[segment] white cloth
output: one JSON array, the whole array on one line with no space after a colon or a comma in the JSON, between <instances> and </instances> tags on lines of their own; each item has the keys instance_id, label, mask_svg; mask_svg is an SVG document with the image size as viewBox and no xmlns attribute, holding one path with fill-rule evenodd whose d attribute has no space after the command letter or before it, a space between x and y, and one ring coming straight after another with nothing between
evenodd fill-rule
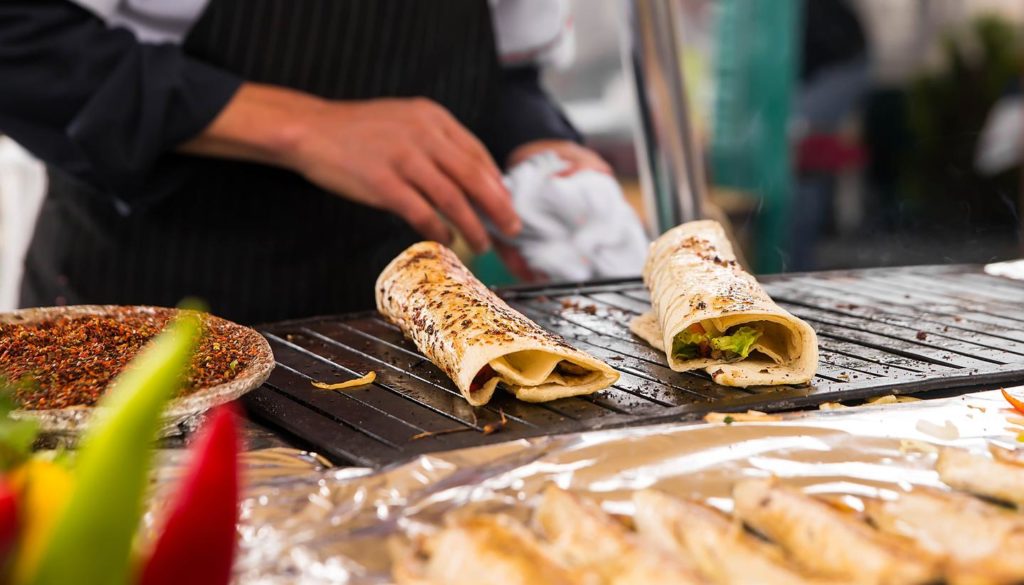
<instances>
[{"instance_id":1,"label":"white cloth","mask_svg":"<svg viewBox=\"0 0 1024 585\"><path fill-rule=\"evenodd\" d=\"M46 178L44 166L7 137L0 136L0 312L16 308L25 253L30 241L40 206L44 197Z\"/></svg>"},{"instance_id":2,"label":"white cloth","mask_svg":"<svg viewBox=\"0 0 1024 585\"><path fill-rule=\"evenodd\" d=\"M512 240L494 235L518 249L530 267L555 281L585 281L594 279L636 276L641 272L649 241L636 214L626 201L618 184L612 177L600 172L584 170L565 177L557 176L568 164L552 152L537 155L517 165L506 175L506 182L523 225L521 234Z\"/></svg>"},{"instance_id":3,"label":"white cloth","mask_svg":"<svg viewBox=\"0 0 1024 585\"><path fill-rule=\"evenodd\" d=\"M1024 280L1024 258L1018 260L1014 260L996 263L987 264L984 268L985 273L991 275L1004 277L1017 280Z\"/></svg>"},{"instance_id":4,"label":"white cloth","mask_svg":"<svg viewBox=\"0 0 1024 585\"><path fill-rule=\"evenodd\" d=\"M995 103L988 115L977 144L975 158L975 168L984 175L994 175L1010 169L1019 163L1024 157L1024 96L1005 96Z\"/></svg>"},{"instance_id":5,"label":"white cloth","mask_svg":"<svg viewBox=\"0 0 1024 585\"><path fill-rule=\"evenodd\" d=\"M503 64L509 66L532 64L562 68L571 64L575 56L575 37L570 6L568 0L491 0L492 13L498 53Z\"/></svg>"},{"instance_id":6,"label":"white cloth","mask_svg":"<svg viewBox=\"0 0 1024 585\"><path fill-rule=\"evenodd\" d=\"M132 31L140 41L150 43L169 43L180 44L183 38L202 14L210 0L70 0L94 13L110 26L122 26Z\"/></svg>"},{"instance_id":7,"label":"white cloth","mask_svg":"<svg viewBox=\"0 0 1024 585\"><path fill-rule=\"evenodd\" d=\"M499 54L504 64L511 66L528 63L563 67L573 60L575 46L570 7L567 0L490 0ZM122 26L132 31L140 41L151 43L168 43L179 44L201 15L211 0L70 0L100 17L110 26Z\"/></svg>"}]
</instances>

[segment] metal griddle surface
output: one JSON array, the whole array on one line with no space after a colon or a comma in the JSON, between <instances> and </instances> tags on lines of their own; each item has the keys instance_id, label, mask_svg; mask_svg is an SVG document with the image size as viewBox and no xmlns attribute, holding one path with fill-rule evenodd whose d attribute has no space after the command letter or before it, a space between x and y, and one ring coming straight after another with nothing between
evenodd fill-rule
<instances>
[{"instance_id":1,"label":"metal griddle surface","mask_svg":"<svg viewBox=\"0 0 1024 585\"><path fill-rule=\"evenodd\" d=\"M910 394L936 391L969 392L1024 380L1024 283L986 275L975 267L915 267L777 276L764 279L767 290L779 304L810 323L818 333L821 355L818 374L810 386L739 389L715 385L704 373L679 373L669 370L663 355L633 336L627 328L630 318L649 308L648 296L640 281L509 289L500 293L514 308L622 372L613 388L591 395L541 404L522 403L499 391L489 405L473 408L466 403L449 379L415 349L399 330L373 312L284 322L263 327L279 364L266 385L245 397L247 409L255 418L283 430L338 463L377 467L425 453L535 436L699 418L711 411L777 411L892 394ZM314 389L310 382L348 380L370 370L378 372L376 384L338 392Z\"/></svg>"}]
</instances>

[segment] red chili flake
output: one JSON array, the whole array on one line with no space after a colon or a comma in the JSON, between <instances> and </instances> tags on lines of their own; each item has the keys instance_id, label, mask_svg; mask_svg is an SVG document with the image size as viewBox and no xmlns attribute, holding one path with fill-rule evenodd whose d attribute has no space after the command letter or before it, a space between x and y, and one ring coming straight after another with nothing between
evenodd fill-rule
<instances>
[{"instance_id":1,"label":"red chili flake","mask_svg":"<svg viewBox=\"0 0 1024 585\"><path fill-rule=\"evenodd\" d=\"M15 396L22 408L33 410L95 405L108 385L147 342L161 331L176 313L172 308L144 311L126 307L105 315L65 317L29 324L0 324L0 376L16 383ZM220 319L205 317L203 334L185 381L182 395L232 380L245 368L256 349L245 341L244 331Z\"/></svg>"}]
</instances>

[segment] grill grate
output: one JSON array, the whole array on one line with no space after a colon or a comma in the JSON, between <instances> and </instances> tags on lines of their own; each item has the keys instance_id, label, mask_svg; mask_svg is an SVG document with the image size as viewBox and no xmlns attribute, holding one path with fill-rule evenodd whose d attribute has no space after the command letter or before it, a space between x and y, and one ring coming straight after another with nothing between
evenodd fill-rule
<instances>
[{"instance_id":1,"label":"grill grate","mask_svg":"<svg viewBox=\"0 0 1024 585\"><path fill-rule=\"evenodd\" d=\"M522 403L501 392L485 407L469 407L446 376L418 352L399 330L374 313L298 320L263 327L279 364L265 386L245 398L250 414L299 438L338 463L379 466L424 453L542 435L703 417L708 412L752 409L774 411L813 406L829 401L856 400L894 393L918 393L937 390L968 392L1024 379L1024 283L986 275L975 268L917 267L779 276L765 279L767 290L779 304L809 322L819 335L821 356L818 374L810 386L740 390L716 385L703 373L675 373L668 368L663 355L630 334L628 320L649 308L647 293L637 280L587 285L508 289L503 294L510 304L540 324L621 371L621 378L614 387L594 395L541 404ZM310 381L347 379L376 370L376 384L337 393L314 389Z\"/></svg>"}]
</instances>

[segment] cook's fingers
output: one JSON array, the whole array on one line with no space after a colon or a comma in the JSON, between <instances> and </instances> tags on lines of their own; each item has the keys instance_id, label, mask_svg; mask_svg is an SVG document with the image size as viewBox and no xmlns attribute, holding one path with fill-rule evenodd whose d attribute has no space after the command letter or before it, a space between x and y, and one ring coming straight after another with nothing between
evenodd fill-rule
<instances>
[{"instance_id":1,"label":"cook's fingers","mask_svg":"<svg viewBox=\"0 0 1024 585\"><path fill-rule=\"evenodd\" d=\"M561 177L569 176L577 172L584 170L592 170L613 176L613 171L608 163L593 151L575 144L571 144L562 149L556 150L557 155L569 164L567 167L555 175Z\"/></svg>"},{"instance_id":2,"label":"cook's fingers","mask_svg":"<svg viewBox=\"0 0 1024 585\"><path fill-rule=\"evenodd\" d=\"M442 129L449 139L470 156L479 162L503 191L505 186L501 183L502 175L500 170L483 143L444 108L440 107L439 117Z\"/></svg>"},{"instance_id":3,"label":"cook's fingers","mask_svg":"<svg viewBox=\"0 0 1024 585\"><path fill-rule=\"evenodd\" d=\"M429 150L435 162L462 190L479 208L481 212L491 219L496 228L506 235L515 236L521 228L521 222L513 207L511 199L506 189L472 158L468 156L460 149L454 146L450 139L442 137Z\"/></svg>"},{"instance_id":4,"label":"cook's fingers","mask_svg":"<svg viewBox=\"0 0 1024 585\"><path fill-rule=\"evenodd\" d=\"M448 176L443 173L426 155L409 158L400 165L400 173L414 184L432 203L436 209L451 221L476 251L481 252L489 248L490 240L480 219L470 205L465 195Z\"/></svg>"},{"instance_id":5,"label":"cook's fingers","mask_svg":"<svg viewBox=\"0 0 1024 585\"><path fill-rule=\"evenodd\" d=\"M403 219L418 232L427 238L448 245L451 240L451 234L446 225L420 193L396 174L387 173L375 179L375 187L383 196L388 203L388 209Z\"/></svg>"}]
</instances>

